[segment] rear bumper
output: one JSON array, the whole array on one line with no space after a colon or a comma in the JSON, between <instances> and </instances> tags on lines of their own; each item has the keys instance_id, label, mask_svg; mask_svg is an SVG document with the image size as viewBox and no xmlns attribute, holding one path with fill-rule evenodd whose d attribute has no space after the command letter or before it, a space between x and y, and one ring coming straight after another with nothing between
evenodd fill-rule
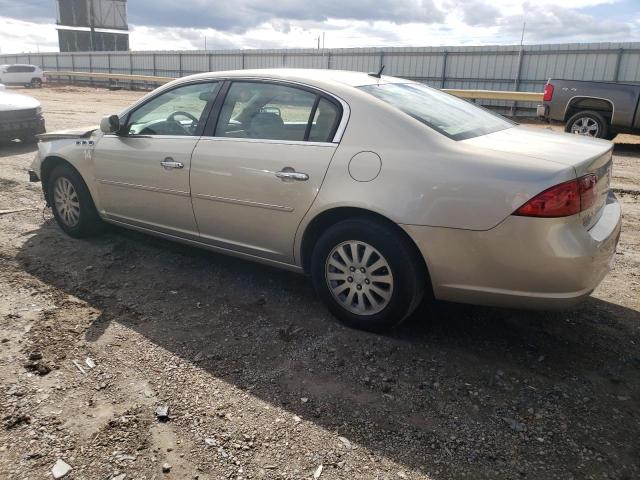
<instances>
[{"instance_id":1,"label":"rear bumper","mask_svg":"<svg viewBox=\"0 0 640 480\"><path fill-rule=\"evenodd\" d=\"M498 226L488 231L475 231L404 225L403 227L416 243L428 265L435 297L441 300L506 307L547 309L568 307L577 303L593 291L609 271L613 259L621 228L621 208L615 196L610 193L599 220L590 230L585 230L579 215L560 219L510 216Z\"/></svg>"},{"instance_id":2,"label":"rear bumper","mask_svg":"<svg viewBox=\"0 0 640 480\"><path fill-rule=\"evenodd\" d=\"M548 113L548 109L547 105L537 105L536 112L537 117L546 117Z\"/></svg>"}]
</instances>

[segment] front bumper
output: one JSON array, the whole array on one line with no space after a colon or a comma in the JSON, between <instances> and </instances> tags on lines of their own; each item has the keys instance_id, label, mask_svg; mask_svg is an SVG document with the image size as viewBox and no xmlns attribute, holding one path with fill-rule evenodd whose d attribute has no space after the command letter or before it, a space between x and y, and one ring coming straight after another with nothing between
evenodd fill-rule
<instances>
[{"instance_id":1,"label":"front bumper","mask_svg":"<svg viewBox=\"0 0 640 480\"><path fill-rule=\"evenodd\" d=\"M579 215L562 218L534 218L511 216L489 231L475 231L403 225L404 229L416 242L428 265L435 297L446 301L518 308L562 308L574 305L592 292L608 272L614 257L621 227L621 207L614 194L610 193L599 220L590 230L586 230Z\"/></svg>"},{"instance_id":2,"label":"front bumper","mask_svg":"<svg viewBox=\"0 0 640 480\"><path fill-rule=\"evenodd\" d=\"M8 121L0 121L0 139L5 140L12 140L18 138L32 137L45 132L45 122L42 114L35 117Z\"/></svg>"}]
</instances>

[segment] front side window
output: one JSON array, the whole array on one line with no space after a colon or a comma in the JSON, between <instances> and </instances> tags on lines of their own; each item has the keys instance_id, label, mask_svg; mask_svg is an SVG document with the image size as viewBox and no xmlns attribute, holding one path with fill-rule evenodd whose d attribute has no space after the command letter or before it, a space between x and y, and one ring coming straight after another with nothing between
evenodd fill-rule
<instances>
[{"instance_id":1,"label":"front side window","mask_svg":"<svg viewBox=\"0 0 640 480\"><path fill-rule=\"evenodd\" d=\"M314 141L331 141L328 136L339 116L337 109L332 103L315 93L297 88L283 85L253 82L233 82L230 87L220 112L215 132L215 136L239 138L297 141L312 140L312 134L319 139ZM333 113L329 113L330 108L324 105L328 103L333 107ZM329 112L321 117L323 111Z\"/></svg>"},{"instance_id":2,"label":"front side window","mask_svg":"<svg viewBox=\"0 0 640 480\"><path fill-rule=\"evenodd\" d=\"M156 135L189 136L195 135L198 128L204 120L203 113L208 101L213 98L217 91L218 82L208 82L178 87L159 95L131 113L124 133L128 135Z\"/></svg>"},{"instance_id":3,"label":"front side window","mask_svg":"<svg viewBox=\"0 0 640 480\"><path fill-rule=\"evenodd\" d=\"M395 83L396 84L366 85L359 88L388 103L428 126L454 140L461 140L491 133L517 125L507 119L459 98L418 83L409 83L405 84Z\"/></svg>"}]
</instances>

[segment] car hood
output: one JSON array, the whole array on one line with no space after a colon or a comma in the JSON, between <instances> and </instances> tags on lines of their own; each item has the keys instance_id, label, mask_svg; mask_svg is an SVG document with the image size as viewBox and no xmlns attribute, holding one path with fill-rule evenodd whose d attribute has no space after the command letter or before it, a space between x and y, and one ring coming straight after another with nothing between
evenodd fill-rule
<instances>
[{"instance_id":1,"label":"car hood","mask_svg":"<svg viewBox=\"0 0 640 480\"><path fill-rule=\"evenodd\" d=\"M461 141L471 146L529 157L533 160L541 159L568 166L574 167L579 174L588 169L593 161L604 156L610 156L613 146L612 142L571 134L558 132L548 129L524 126L518 126L511 128Z\"/></svg>"},{"instance_id":2,"label":"car hood","mask_svg":"<svg viewBox=\"0 0 640 480\"><path fill-rule=\"evenodd\" d=\"M26 95L14 93L5 90L0 92L0 111L9 111L29 109L40 107L40 102L34 98Z\"/></svg>"},{"instance_id":3,"label":"car hood","mask_svg":"<svg viewBox=\"0 0 640 480\"><path fill-rule=\"evenodd\" d=\"M52 132L48 132L37 136L42 141L47 141L63 139L88 138L91 134L99 128L98 126L90 126L88 127L81 127L73 129L64 130L60 130Z\"/></svg>"}]
</instances>

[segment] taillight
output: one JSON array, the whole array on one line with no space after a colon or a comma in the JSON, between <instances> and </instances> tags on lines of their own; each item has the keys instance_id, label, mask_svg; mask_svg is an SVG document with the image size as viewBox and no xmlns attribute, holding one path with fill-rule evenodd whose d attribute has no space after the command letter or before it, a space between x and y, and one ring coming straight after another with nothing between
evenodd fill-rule
<instances>
[{"instance_id":1,"label":"taillight","mask_svg":"<svg viewBox=\"0 0 640 480\"><path fill-rule=\"evenodd\" d=\"M547 218L556 217L561 217L574 215L591 207L597 199L597 193L595 188L597 181L597 176L594 174L588 174L580 178L559 184L544 191L533 198L516 210L513 214L518 216L541 217Z\"/></svg>"},{"instance_id":2,"label":"taillight","mask_svg":"<svg viewBox=\"0 0 640 480\"><path fill-rule=\"evenodd\" d=\"M547 83L544 87L543 97L543 101L551 101L553 96L554 90L554 86L551 84Z\"/></svg>"}]
</instances>

